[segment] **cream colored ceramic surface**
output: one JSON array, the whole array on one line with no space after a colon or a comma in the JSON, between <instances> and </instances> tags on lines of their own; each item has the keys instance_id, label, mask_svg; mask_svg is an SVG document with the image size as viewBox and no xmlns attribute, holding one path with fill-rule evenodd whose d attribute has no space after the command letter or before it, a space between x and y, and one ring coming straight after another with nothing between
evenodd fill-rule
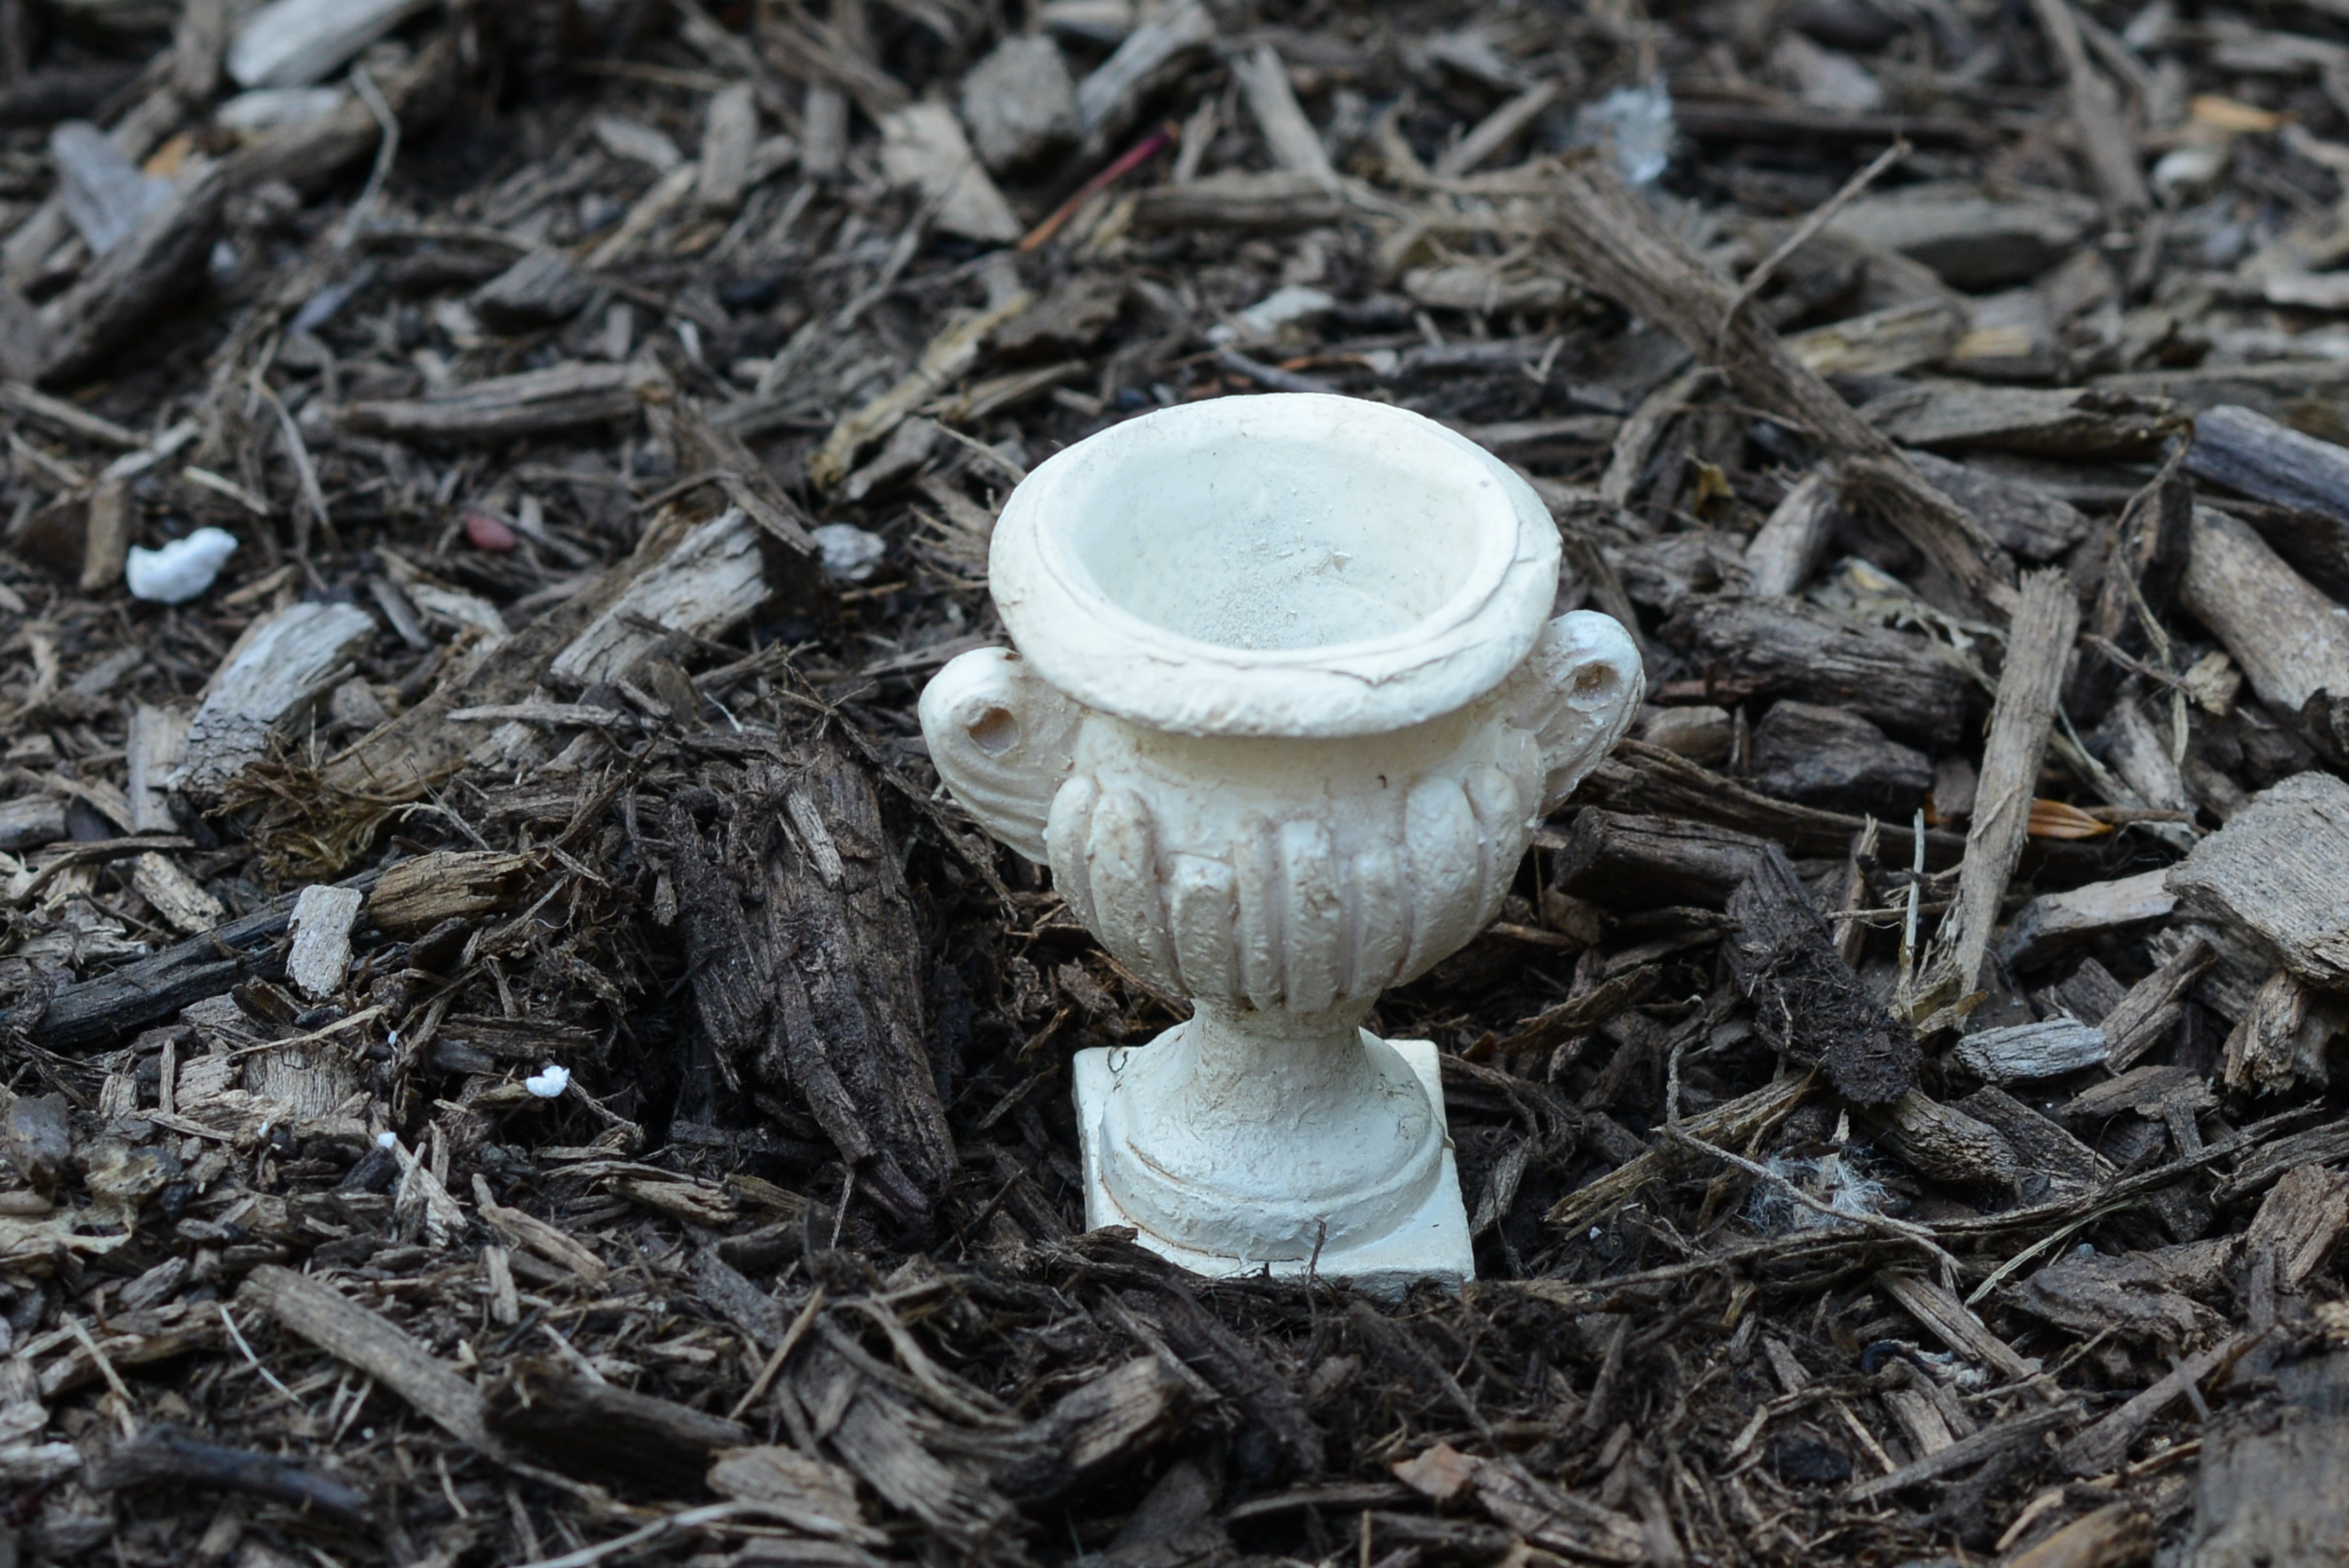
<instances>
[{"instance_id":1,"label":"cream colored ceramic surface","mask_svg":"<svg viewBox=\"0 0 2349 1568\"><path fill-rule=\"evenodd\" d=\"M1071 908L1122 964L1197 1003L1197 1016L1123 1059L1087 1132L1111 1209L1168 1255L1292 1261L1373 1242L1422 1212L1449 1166L1440 1110L1396 1053L1359 1027L1381 991L1422 974L1492 919L1541 815L1562 800L1622 733L1641 692L1637 650L1615 621L1587 613L1549 619L1559 558L1556 526L1524 481L1471 443L1420 416L1351 399L1275 394L1172 408L1111 429L1047 461L1012 494L992 544L991 588L1017 649L967 653L942 670L922 697L924 734L948 789L991 834L1050 867Z\"/></svg>"}]
</instances>

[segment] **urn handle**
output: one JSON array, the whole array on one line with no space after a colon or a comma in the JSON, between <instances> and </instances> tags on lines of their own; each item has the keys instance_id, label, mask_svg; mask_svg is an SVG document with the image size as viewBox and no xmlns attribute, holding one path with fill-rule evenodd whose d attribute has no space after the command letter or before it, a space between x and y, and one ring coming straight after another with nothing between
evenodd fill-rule
<instances>
[{"instance_id":1,"label":"urn handle","mask_svg":"<svg viewBox=\"0 0 2349 1568\"><path fill-rule=\"evenodd\" d=\"M1550 620L1526 659L1505 681L1500 693L1515 724L1533 733L1539 746L1544 773L1540 810L1544 815L1557 809L1620 738L1636 713L1644 692L1644 674L1637 646L1618 621L1599 612L1577 611Z\"/></svg>"},{"instance_id":2,"label":"urn handle","mask_svg":"<svg viewBox=\"0 0 2349 1568\"><path fill-rule=\"evenodd\" d=\"M984 648L964 653L948 663L922 692L919 719L933 762L954 796L989 834L1035 862L1046 861L1045 827L1052 799L1072 771L1074 742L1085 711L1046 681L1014 650Z\"/></svg>"}]
</instances>

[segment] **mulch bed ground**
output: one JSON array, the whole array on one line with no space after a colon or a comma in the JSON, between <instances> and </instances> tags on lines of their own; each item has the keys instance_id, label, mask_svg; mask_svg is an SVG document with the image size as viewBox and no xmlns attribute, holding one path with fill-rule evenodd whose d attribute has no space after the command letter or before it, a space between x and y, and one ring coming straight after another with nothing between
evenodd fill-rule
<instances>
[{"instance_id":1,"label":"mulch bed ground","mask_svg":"<svg viewBox=\"0 0 2349 1568\"><path fill-rule=\"evenodd\" d=\"M6 0L0 12L0 421L6 424L0 807L0 1557L132 1564L1223 1563L2276 1564L2336 1561L2349 1537L2349 1120L2329 1076L2349 968L2349 26L2338 0L2260 7L1914 0L1363 5L1066 0L318 7ZM1477 1256L1468 1290L1374 1300L1325 1281L1205 1282L1081 1220L1071 1053L1148 1040L1183 1014L1104 955L1032 866L986 840L936 784L914 709L932 671L1001 635L985 590L987 537L1009 488L1060 447L1157 406L1263 391L1340 391L1442 419L1529 476L1566 539L1559 599L1634 628L1651 687L1633 734L1543 829L1495 925L1377 1011L1379 1033L1436 1041ZM173 604L131 596L160 547L207 527L234 538L224 571Z\"/></svg>"}]
</instances>

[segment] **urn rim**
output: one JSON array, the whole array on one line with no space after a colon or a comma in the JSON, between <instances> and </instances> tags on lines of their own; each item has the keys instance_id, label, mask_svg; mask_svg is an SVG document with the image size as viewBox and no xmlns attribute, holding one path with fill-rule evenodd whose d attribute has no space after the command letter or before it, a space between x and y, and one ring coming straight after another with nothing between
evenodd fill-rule
<instances>
[{"instance_id":1,"label":"urn rim","mask_svg":"<svg viewBox=\"0 0 2349 1568\"><path fill-rule=\"evenodd\" d=\"M1389 733L1456 711L1496 687L1530 652L1554 605L1560 549L1555 523L1529 483L1478 445L1431 419L1387 405L1328 394L1281 393L1223 398L1161 410L1102 431L1047 460L1016 488L1002 512L990 549L990 588L1011 639L1044 680L1086 707L1158 730L1189 735L1330 738ZM1336 478L1357 522L1320 522L1319 528L1371 527L1374 566L1441 597L1403 624L1370 636L1284 647L1245 647L1187 634L1121 604L1091 563L1133 561L1145 527L1164 527L1163 514L1133 521L1169 492L1170 471L1200 494L1197 517L1216 514L1216 484L1231 479L1309 490L1312 478ZM1361 522L1365 491L1381 515ZM1330 552L1340 570L1351 556Z\"/></svg>"}]
</instances>

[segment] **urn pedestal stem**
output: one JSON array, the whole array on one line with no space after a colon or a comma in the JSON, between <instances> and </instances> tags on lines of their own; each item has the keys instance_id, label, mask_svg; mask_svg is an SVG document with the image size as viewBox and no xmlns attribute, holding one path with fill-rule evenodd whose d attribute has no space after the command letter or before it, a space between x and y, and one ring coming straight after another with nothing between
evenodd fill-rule
<instances>
[{"instance_id":1,"label":"urn pedestal stem","mask_svg":"<svg viewBox=\"0 0 2349 1568\"><path fill-rule=\"evenodd\" d=\"M1392 1046L1359 1027L1369 1004L1357 1001L1313 1013L1264 1012L1203 1001L1195 1016L1143 1048L1111 1054L1112 1086L1099 1110L1102 1177L1117 1211L1139 1229L1202 1251L1227 1251L1261 1262L1295 1262L1384 1233L1426 1200L1446 1155L1442 1121L1419 1077Z\"/></svg>"},{"instance_id":2,"label":"urn pedestal stem","mask_svg":"<svg viewBox=\"0 0 2349 1568\"><path fill-rule=\"evenodd\" d=\"M1359 1096L1372 1071L1360 1043L1371 999L1350 1000L1319 1012L1266 1012L1203 998L1186 1032L1191 1088L1208 1104L1221 1104L1271 1117L1284 1103L1302 1099L1319 1104Z\"/></svg>"}]
</instances>

